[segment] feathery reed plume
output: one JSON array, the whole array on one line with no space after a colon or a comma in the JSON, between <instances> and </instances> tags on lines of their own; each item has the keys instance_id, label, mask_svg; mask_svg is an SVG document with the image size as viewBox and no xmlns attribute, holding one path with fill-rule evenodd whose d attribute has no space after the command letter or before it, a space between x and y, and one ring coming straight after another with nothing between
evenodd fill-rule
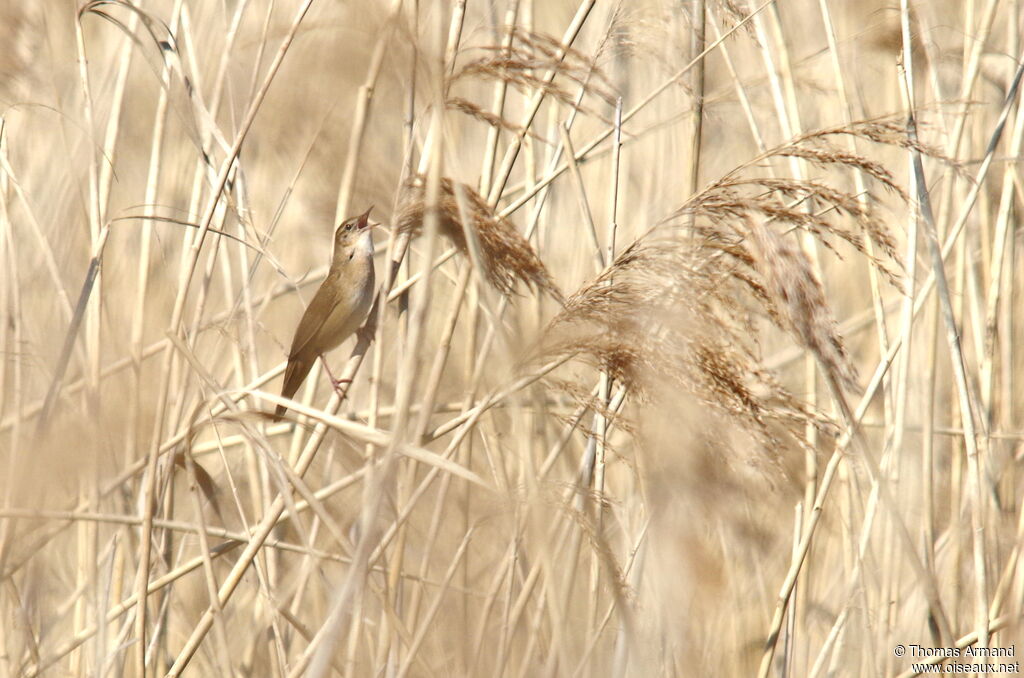
<instances>
[{"instance_id":1,"label":"feathery reed plume","mask_svg":"<svg viewBox=\"0 0 1024 678\"><path fill-rule=\"evenodd\" d=\"M745 236L744 218L794 227L814 234L821 244L838 255L828 236L837 237L845 241L870 260L892 284L899 285L900 263L896 257L895 242L885 223L873 215L869 202L816 180L802 179L744 178L731 175L723 178L692 197L666 221L690 215L709 222L713 228ZM861 227L861 233L834 217L838 215L850 217ZM870 255L865 240L865 235L886 258Z\"/></svg>"},{"instance_id":2,"label":"feathery reed plume","mask_svg":"<svg viewBox=\"0 0 1024 678\"><path fill-rule=\"evenodd\" d=\"M450 97L447 102L448 109L463 113L470 117L474 118L491 126L502 129L517 135L528 135L537 140L545 140L540 135L519 125L513 123L502 117L489 112L470 100L460 97Z\"/></svg>"},{"instance_id":3,"label":"feathery reed plume","mask_svg":"<svg viewBox=\"0 0 1024 678\"><path fill-rule=\"evenodd\" d=\"M758 164L771 157L797 156L822 166L837 166L861 171L904 199L907 195L881 164L831 144L828 137L852 135L875 142L905 147L909 143L898 122L877 119L823 130L796 138L747 162L704 189L630 246L605 271L570 297L563 311L550 323L542 343L543 352L561 354L573 353L606 371L643 397L660 380L679 387L743 425L765 443L776 443L777 435L767 423L780 422L795 435L798 425L821 420L780 386L760 364L755 341L754 315L764 316L813 354L824 371L846 388L857 392L856 373L841 339L823 288L806 254L777 230L795 228L811 233L827 248L835 252L830 236L846 241L875 265L893 285L899 285L900 271L895 240L885 223L873 214L871 196L857 196L819 180L747 176ZM877 255L870 254L868 240L875 246Z\"/></svg>"},{"instance_id":4,"label":"feathery reed plume","mask_svg":"<svg viewBox=\"0 0 1024 678\"><path fill-rule=\"evenodd\" d=\"M599 113L582 105L583 95L589 94L597 97L611 107L616 101L614 89L596 64L594 59L563 45L556 38L514 27L510 46L492 45L464 49L463 53L480 53L458 67L446 81L449 88L465 81L502 81L528 95L538 91L566 106L583 113L594 115ZM491 125L519 133L526 133L521 128L499 116L488 112L470 100L459 96L451 96L446 103L448 108L462 112ZM563 85L562 80L577 85L574 89ZM553 79L548 76L549 72L557 76Z\"/></svg>"},{"instance_id":5,"label":"feathery reed plume","mask_svg":"<svg viewBox=\"0 0 1024 678\"><path fill-rule=\"evenodd\" d=\"M798 157L824 168L835 167L858 171L872 178L885 189L906 200L908 195L896 182L891 172L880 163L835 145L829 137L850 135L880 144L909 147L902 123L883 119L858 122L808 133L769 150L736 168L692 197L669 218L685 216L709 221L718 228L740 232L742 218L748 216L756 221L780 223L812 233L823 246L835 252L827 236L838 237L851 245L873 263L892 284L898 285L900 269L895 240L887 226L872 210L873 195L859 196L814 179L752 177L746 174L769 158ZM934 149L917 145L916 149L933 157L942 157ZM878 249L880 256L869 255L867 239ZM847 217L858 229L838 217Z\"/></svg>"},{"instance_id":6,"label":"feathery reed plume","mask_svg":"<svg viewBox=\"0 0 1024 678\"><path fill-rule=\"evenodd\" d=\"M748 17L748 11L742 8L732 0L715 0L715 4L726 26L732 26ZM748 25L743 28L750 35L755 35L754 28Z\"/></svg>"},{"instance_id":7,"label":"feathery reed plume","mask_svg":"<svg viewBox=\"0 0 1024 678\"><path fill-rule=\"evenodd\" d=\"M891 117L856 121L843 125L824 128L805 133L769 150L740 166L728 175L733 176L771 157L798 157L820 167L839 166L859 171L873 178L887 190L899 195L905 202L908 198L907 193L896 181L891 171L879 162L834 144L834 137L850 136L870 142L919 152L923 155L941 160L959 171L960 168L954 160L943 155L939 149L920 142L910 137L905 121Z\"/></svg>"},{"instance_id":8,"label":"feathery reed plume","mask_svg":"<svg viewBox=\"0 0 1024 678\"><path fill-rule=\"evenodd\" d=\"M837 330L835 321L827 303L823 287L812 269L806 256L793 241L780 237L760 223L749 221L750 240L756 252L757 268L762 277L768 297L775 306L784 328L816 356L822 368L833 376L836 382L853 392L858 392L857 374Z\"/></svg>"},{"instance_id":9,"label":"feathery reed plume","mask_svg":"<svg viewBox=\"0 0 1024 678\"><path fill-rule=\"evenodd\" d=\"M671 228L691 224L692 235L700 239L700 248L714 249L730 261L733 275L745 282L749 296L776 326L792 335L840 385L857 393L856 373L841 340L823 288L804 251L775 231L793 227L813 234L822 245L839 256L829 237L841 238L871 262L894 286L899 286L902 269L896 249L896 241L886 223L874 214L872 195L859 196L814 179L752 177L744 175L766 159L774 157L800 157L820 166L833 166L861 171L904 200L907 196L888 169L877 162L834 145L829 138L847 134L880 144L914 148L935 157L941 157L936 150L909 142L902 122L878 119L814 131L769 150L704 188L660 224ZM869 252L868 241L875 246L877 254Z\"/></svg>"},{"instance_id":10,"label":"feathery reed plume","mask_svg":"<svg viewBox=\"0 0 1024 678\"><path fill-rule=\"evenodd\" d=\"M470 78L490 80L504 80L521 91L541 90L565 104L576 108L576 95L569 90L552 82L546 82L542 74L546 71L555 71L558 76L585 88L587 93L595 95L610 105L615 103L615 94L607 79L591 58L563 45L555 38L538 33L529 32L517 27L514 32L512 44L508 48L492 45L466 49L467 52L483 52L482 56L470 60L454 71L449 80L451 84ZM564 50L564 57L559 56Z\"/></svg>"},{"instance_id":11,"label":"feathery reed plume","mask_svg":"<svg viewBox=\"0 0 1024 678\"><path fill-rule=\"evenodd\" d=\"M548 293L559 302L564 301L564 296L529 243L506 218L498 216L483 197L470 187L445 178L441 182L438 202L440 233L464 254L469 252L467 232L477 241L481 258L482 272L489 282L502 293L513 295L517 280ZM415 179L406 184L394 222L400 231L417 235L421 230L427 208L424 183L421 179ZM467 223L463 220L464 209Z\"/></svg>"},{"instance_id":12,"label":"feathery reed plume","mask_svg":"<svg viewBox=\"0 0 1024 678\"><path fill-rule=\"evenodd\" d=\"M657 395L664 388L684 390L700 403L739 423L768 450L786 438L799 442L799 431L810 420L821 426L823 421L793 397L760 364L752 316L741 301L752 292L763 299L767 294L763 286L731 258L724 255L720 242L668 230L669 236L652 234L633 243L606 270L571 296L562 311L550 322L539 348L546 355L573 354L619 380L643 400Z\"/></svg>"}]
</instances>

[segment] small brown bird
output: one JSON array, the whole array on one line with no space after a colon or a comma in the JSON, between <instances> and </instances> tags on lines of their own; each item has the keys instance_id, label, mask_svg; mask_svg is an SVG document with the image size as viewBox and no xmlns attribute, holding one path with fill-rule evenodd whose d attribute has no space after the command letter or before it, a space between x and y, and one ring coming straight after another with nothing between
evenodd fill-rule
<instances>
[{"instance_id":1,"label":"small brown bird","mask_svg":"<svg viewBox=\"0 0 1024 678\"><path fill-rule=\"evenodd\" d=\"M347 220L339 226L335 234L332 262L327 276L303 314L292 342L281 395L291 399L299 388L316 360L343 342L361 326L371 305L375 283L375 277L372 257L374 249L368 219L372 207L364 213ZM275 411L275 420L280 420L288 408L280 404ZM339 386L332 377L335 388Z\"/></svg>"}]
</instances>

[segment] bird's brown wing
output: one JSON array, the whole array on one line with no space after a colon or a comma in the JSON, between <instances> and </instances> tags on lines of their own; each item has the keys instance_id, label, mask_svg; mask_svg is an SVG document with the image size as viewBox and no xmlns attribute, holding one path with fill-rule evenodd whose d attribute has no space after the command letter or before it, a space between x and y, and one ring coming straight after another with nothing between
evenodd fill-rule
<instances>
[{"instance_id":1,"label":"bird's brown wing","mask_svg":"<svg viewBox=\"0 0 1024 678\"><path fill-rule=\"evenodd\" d=\"M314 296L301 319L295 333L289 355L282 391L282 396L292 398L304 380L321 350L316 339L334 307L338 302L338 293L337 274L332 270ZM275 414L275 420L280 420L287 408L278 405Z\"/></svg>"},{"instance_id":2,"label":"bird's brown wing","mask_svg":"<svg viewBox=\"0 0 1024 678\"><path fill-rule=\"evenodd\" d=\"M315 339L334 308L339 301L338 273L333 269L318 290L303 314L295 333L289 354L289 358L295 358L306 349L312 349L314 354L318 354Z\"/></svg>"}]
</instances>

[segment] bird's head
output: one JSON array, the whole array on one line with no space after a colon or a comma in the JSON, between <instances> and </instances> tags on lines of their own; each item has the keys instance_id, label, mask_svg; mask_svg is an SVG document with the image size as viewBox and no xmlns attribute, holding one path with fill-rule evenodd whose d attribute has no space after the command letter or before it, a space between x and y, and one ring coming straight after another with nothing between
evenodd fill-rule
<instances>
[{"instance_id":1,"label":"bird's head","mask_svg":"<svg viewBox=\"0 0 1024 678\"><path fill-rule=\"evenodd\" d=\"M372 206L362 214L345 220L338 228L335 233L334 256L335 261L342 259L351 259L359 248L368 248L371 254L373 249L372 240L370 235L371 227L369 216Z\"/></svg>"}]
</instances>

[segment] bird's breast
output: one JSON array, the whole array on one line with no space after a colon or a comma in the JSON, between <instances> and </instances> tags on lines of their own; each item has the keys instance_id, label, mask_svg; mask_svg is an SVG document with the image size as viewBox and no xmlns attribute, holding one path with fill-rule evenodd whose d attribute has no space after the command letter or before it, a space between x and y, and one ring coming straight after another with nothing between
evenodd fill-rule
<instances>
[{"instance_id":1,"label":"bird's breast","mask_svg":"<svg viewBox=\"0 0 1024 678\"><path fill-rule=\"evenodd\" d=\"M375 283L372 257L358 257L349 262L345 283L337 303L331 311L319 335L330 339L330 346L323 348L324 351L332 349L340 344L359 328L365 319L372 302Z\"/></svg>"}]
</instances>

